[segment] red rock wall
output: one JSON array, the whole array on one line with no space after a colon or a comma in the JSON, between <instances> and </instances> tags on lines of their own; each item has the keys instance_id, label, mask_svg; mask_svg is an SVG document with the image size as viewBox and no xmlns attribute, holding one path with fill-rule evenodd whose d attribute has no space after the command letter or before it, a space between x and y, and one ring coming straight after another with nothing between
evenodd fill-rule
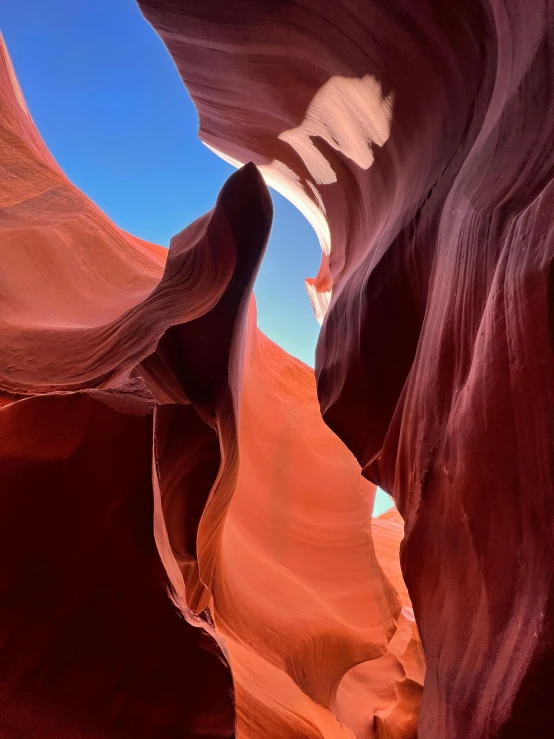
<instances>
[{"instance_id":1,"label":"red rock wall","mask_svg":"<svg viewBox=\"0 0 554 739\"><path fill-rule=\"evenodd\" d=\"M401 610L398 549L402 527L373 549L370 520L375 487L362 478L355 458L320 419L313 370L288 355L256 329L255 306L251 305L245 342L244 376L239 429L240 463L237 482L227 514L210 585L216 629L226 638L237 694L237 734L244 739L313 737L320 738L414 737L423 678L423 660L411 611ZM364 686L349 701L342 699L354 670L365 670Z\"/></svg>"},{"instance_id":2,"label":"red rock wall","mask_svg":"<svg viewBox=\"0 0 554 739\"><path fill-rule=\"evenodd\" d=\"M0 480L0 735L9 739L184 737L322 737L407 739L414 736L423 677L423 660L417 631L399 570L398 548L403 526L384 519L376 523L378 547L373 546L370 523L375 486L363 478L354 456L321 419L313 371L278 348L257 330L251 288L270 228L272 211L266 186L254 165L245 166L225 183L214 209L173 238L168 252L122 232L64 177L35 130L2 44L0 51L0 318Z\"/></svg>"},{"instance_id":3,"label":"red rock wall","mask_svg":"<svg viewBox=\"0 0 554 739\"><path fill-rule=\"evenodd\" d=\"M461 2L385 0L188 0L139 0L140 7L166 44L199 111L201 139L233 162L255 161L266 178L301 208L319 233L324 253L320 274L307 285L317 314L324 319L317 355L318 392L324 419L357 456L367 477L393 493L407 528L401 554L403 570L423 641L428 666L419 729L421 739L552 736L549 699L554 671L553 550L553 363L552 228L554 111L552 93L554 10L551 0L465 0Z\"/></svg>"},{"instance_id":4,"label":"red rock wall","mask_svg":"<svg viewBox=\"0 0 554 739\"><path fill-rule=\"evenodd\" d=\"M164 555L155 448L165 409L174 407L190 417L182 443L192 439L199 450L195 458L183 457L180 473L193 481L183 538L191 540L221 461L217 425L225 423L220 409L229 395L227 376L232 330L245 311L240 306L264 247L271 220L271 202L255 167L247 167L229 179L213 211L176 237L169 252L122 233L62 175L35 131L3 46L0 59L1 265L0 274L0 383L1 513L0 534L0 732L3 737L63 738L88 737L235 736L235 710L232 679L221 638L173 592L175 603L167 596L172 574ZM219 320L223 293L227 314L207 349L205 330Z\"/></svg>"}]
</instances>

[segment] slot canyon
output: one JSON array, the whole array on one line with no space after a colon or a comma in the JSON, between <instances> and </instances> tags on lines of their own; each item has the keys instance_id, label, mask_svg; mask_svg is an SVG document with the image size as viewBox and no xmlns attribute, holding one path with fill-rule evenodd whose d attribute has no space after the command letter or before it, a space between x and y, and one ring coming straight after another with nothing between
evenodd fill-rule
<instances>
[{"instance_id":1,"label":"slot canyon","mask_svg":"<svg viewBox=\"0 0 554 739\"><path fill-rule=\"evenodd\" d=\"M174 235L168 249L123 231L63 173L34 124L4 41L0 47L0 739L550 739L554 734L549 697L554 687L554 101L554 0L137 0L136 14L161 40L198 112L198 136L210 151L235 167L210 210ZM253 288L273 224L271 187L288 199L312 225L322 249L321 266L304 284L320 329L314 370L260 331ZM377 488L391 494L395 506L379 516L372 515Z\"/></svg>"}]
</instances>

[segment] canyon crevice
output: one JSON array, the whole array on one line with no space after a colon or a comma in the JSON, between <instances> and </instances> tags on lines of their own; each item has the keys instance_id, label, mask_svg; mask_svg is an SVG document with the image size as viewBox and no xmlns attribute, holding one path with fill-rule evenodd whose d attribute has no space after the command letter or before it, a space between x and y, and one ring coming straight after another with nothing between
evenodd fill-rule
<instances>
[{"instance_id":1,"label":"canyon crevice","mask_svg":"<svg viewBox=\"0 0 554 739\"><path fill-rule=\"evenodd\" d=\"M212 210L174 236L168 251L121 231L61 173L31 120L4 45L0 50L0 480L0 732L8 738L198 737L317 739L545 739L552 734L549 699L554 672L554 487L553 96L554 6L550 0L468 0L464 2L384 0L137 0L143 15L163 40L198 111L200 140L239 169L226 181ZM273 221L269 184L290 199L313 225L322 246L321 269L305 286L321 326L315 373L259 332L252 289ZM397 509L371 519L376 484L393 495Z\"/></svg>"},{"instance_id":2,"label":"canyon crevice","mask_svg":"<svg viewBox=\"0 0 554 739\"><path fill-rule=\"evenodd\" d=\"M243 166L225 184L213 209L174 237L168 251L122 232L63 175L34 128L6 52L2 46L0 126L2 177L0 228L4 256L0 277L2 340L0 347L0 459L3 513L0 525L0 733L7 737L271 737L355 737L367 732L393 737L414 736L425 667L420 641L397 558L403 527L397 513L379 525L373 546L371 515L376 487L362 477L359 463L321 418L313 370L284 352L258 330L252 287L271 227L272 207L267 187L254 164Z\"/></svg>"},{"instance_id":3,"label":"canyon crevice","mask_svg":"<svg viewBox=\"0 0 554 739\"><path fill-rule=\"evenodd\" d=\"M554 667L553 584L553 488L552 195L554 115L552 94L554 10L551 2L477 0L454 2L386 0L325 2L240 0L229 6L212 1L139 0L140 7L166 44L199 111L201 139L232 162L256 162L265 178L302 209L320 236L324 257L319 275L308 283L312 300L323 320L316 361L318 395L325 420L356 456L366 477L392 493L407 528L401 551L402 568L425 649L427 668L419 726L423 739L551 736L549 696Z\"/></svg>"}]
</instances>

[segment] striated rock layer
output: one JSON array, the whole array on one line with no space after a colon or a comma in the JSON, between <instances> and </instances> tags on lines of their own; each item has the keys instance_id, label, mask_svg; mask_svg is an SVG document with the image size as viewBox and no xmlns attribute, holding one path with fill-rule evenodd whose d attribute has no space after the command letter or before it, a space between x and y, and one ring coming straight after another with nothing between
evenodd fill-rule
<instances>
[{"instance_id":1,"label":"striated rock layer","mask_svg":"<svg viewBox=\"0 0 554 739\"><path fill-rule=\"evenodd\" d=\"M0 385L4 407L0 411L0 465L2 513L0 520L0 733L6 738L142 737L165 736L231 737L235 735L233 684L223 646L211 627L180 602L180 613L167 595L169 580L159 555L162 525L153 450L162 420L156 414L157 405L172 402L189 418L187 435L196 445L198 456L183 459L182 471L196 482L189 497L185 536L193 536L220 462L217 428L226 421L219 409L229 396L228 383L216 377L221 368L227 376L230 334L244 311L241 307L269 232L272 204L255 167L245 167L226 184L214 210L174 239L166 261L166 251L123 234L63 176L36 133L2 46L0 125L2 267L0 271ZM228 311L225 325L207 350L204 346L204 325L217 319L218 304L225 299ZM176 354L172 366L166 362L161 337ZM171 326L189 333L184 339L171 333Z\"/></svg>"},{"instance_id":2,"label":"striated rock layer","mask_svg":"<svg viewBox=\"0 0 554 739\"><path fill-rule=\"evenodd\" d=\"M225 187L213 212L176 237L168 253L123 234L63 176L37 135L2 46L0 128L2 176L0 221L2 241L0 379L4 407L0 411L2 514L0 521L0 733L6 737L60 738L69 737L235 736L235 714L232 680L224 650L210 627L181 603L181 615L166 593L169 581L158 552L160 522L155 495L156 466L152 464L153 440L161 423L154 410L159 403L174 402L189 416L188 435L200 449L197 457L183 460L183 470L197 481L189 502L188 535L192 536L219 465L216 424L223 422L215 376L220 366L227 368L229 336L222 333L209 351L202 351L203 327L225 292L229 308L228 323L240 322L240 298L246 294L270 227L271 207L267 191L253 166L240 171ZM187 357L177 357L172 367L182 373L199 397L193 406L157 346L162 336L171 342L170 326L189 326ZM202 370L202 385L194 381Z\"/></svg>"},{"instance_id":3,"label":"striated rock layer","mask_svg":"<svg viewBox=\"0 0 554 739\"><path fill-rule=\"evenodd\" d=\"M317 353L317 390L325 420L355 454L368 478L393 493L406 527L401 563L423 641L428 666L419 725L420 739L548 737L552 734L549 699L554 672L553 431L553 202L554 141L553 79L554 7L551 0L421 0L234 0L138 0L142 10L166 44L198 109L201 139L233 163L256 162L266 179L305 212L320 237L324 254L319 276L307 282L310 296L323 325Z\"/></svg>"},{"instance_id":4,"label":"striated rock layer","mask_svg":"<svg viewBox=\"0 0 554 739\"><path fill-rule=\"evenodd\" d=\"M0 49L0 442L0 733L3 738L47 739L155 737L347 737L414 738L423 676L423 653L397 559L403 524L392 513L373 522L374 548L370 520L375 486L363 478L355 457L324 423L320 414L313 371L281 350L257 330L252 285L270 230L272 211L268 190L255 166L248 164L226 182L213 209L172 239L169 252L122 232L64 177L34 128L3 45Z\"/></svg>"},{"instance_id":5,"label":"striated rock layer","mask_svg":"<svg viewBox=\"0 0 554 739\"><path fill-rule=\"evenodd\" d=\"M361 477L355 458L321 420L313 371L284 352L256 329L255 305L251 305L245 344L244 376L239 431L240 463L236 487L228 511L210 589L213 595L215 624L228 646L237 695L237 728L239 737L254 739L278 737L315 739L392 737L415 737L423 674L423 659L419 638L399 568L398 548L403 526L385 532L379 518L375 551L372 542L370 516L376 488ZM364 673L364 684L356 690L356 674Z\"/></svg>"}]
</instances>

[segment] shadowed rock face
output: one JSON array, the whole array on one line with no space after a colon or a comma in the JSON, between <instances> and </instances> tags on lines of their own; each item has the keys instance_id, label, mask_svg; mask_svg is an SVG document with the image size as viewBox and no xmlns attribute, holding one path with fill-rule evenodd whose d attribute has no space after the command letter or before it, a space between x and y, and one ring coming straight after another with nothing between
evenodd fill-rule
<instances>
[{"instance_id":1,"label":"shadowed rock face","mask_svg":"<svg viewBox=\"0 0 554 739\"><path fill-rule=\"evenodd\" d=\"M415 738L424 667L419 635L399 568L398 549L404 527L396 511L370 523L375 486L363 477L356 458L321 419L313 371L281 350L257 330L252 286L271 226L272 208L267 188L256 166L247 163L226 182L213 209L174 237L168 251L122 232L61 173L32 124L3 43L0 47L0 476L0 729L1 739L119 739L192 737L394 739ZM385 141L391 97L379 101L376 133ZM347 144L349 153L366 165L372 158L359 142ZM379 93L373 80L356 85L356 94ZM312 151L313 168L326 167ZM290 135L302 141L308 127Z\"/></svg>"},{"instance_id":2,"label":"shadowed rock face","mask_svg":"<svg viewBox=\"0 0 554 739\"><path fill-rule=\"evenodd\" d=\"M210 588L213 598L215 624L228 646L237 697L237 734L250 739L277 737L314 739L348 737L414 737L423 678L423 660L419 637L400 573L398 551L403 525L385 530L381 521L374 548L370 515L376 488L362 477L355 458L321 420L313 371L287 354L256 329L256 314L252 303L245 338L244 373L239 430L240 463L236 485L225 521L220 545L216 553L206 551L203 561L213 560Z\"/></svg>"},{"instance_id":3,"label":"shadowed rock face","mask_svg":"<svg viewBox=\"0 0 554 739\"><path fill-rule=\"evenodd\" d=\"M0 119L2 180L0 222L3 257L0 275L2 339L0 351L1 544L0 595L0 733L7 737L226 737L235 736L233 684L224 647L211 626L192 612L173 587L174 604L168 595L173 573L164 548L165 525L160 507L160 470L167 458L158 452L158 439L166 425L165 409L177 408L188 420L182 444L194 444L197 454L182 453L180 475L194 483L183 505L187 512L179 535L186 542L194 542L200 516L217 474L228 474L222 465L218 436L233 436L233 426L225 424L231 393L228 369L235 332L243 321L253 279L271 224L271 203L265 186L252 164L233 175L223 189L214 210L174 238L169 252L122 233L62 175L35 131L3 47L0 70Z\"/></svg>"},{"instance_id":4,"label":"shadowed rock face","mask_svg":"<svg viewBox=\"0 0 554 739\"><path fill-rule=\"evenodd\" d=\"M367 478L392 492L406 524L401 563L425 649L428 668L419 725L421 739L552 736L550 696L554 675L553 546L553 250L553 4L548 0L466 0L458 2L383 0L234 0L138 0L142 10L166 44L198 109L201 139L235 164L254 160L267 180L299 206L319 233L324 254L319 276L307 282L310 296L323 325L317 353L317 386L324 419L356 455Z\"/></svg>"},{"instance_id":5,"label":"shadowed rock face","mask_svg":"<svg viewBox=\"0 0 554 739\"><path fill-rule=\"evenodd\" d=\"M77 737L113 737L194 736L234 736L234 712L231 677L213 640L206 632L183 619L167 596L167 578L157 552L153 532L153 503L151 473L152 421L149 407L130 409L125 402L117 411L99 395L77 394L29 398L5 407L0 414L2 513L0 528L1 575L0 634L0 732L3 737L39 737L43 739L73 739Z\"/></svg>"}]
</instances>

